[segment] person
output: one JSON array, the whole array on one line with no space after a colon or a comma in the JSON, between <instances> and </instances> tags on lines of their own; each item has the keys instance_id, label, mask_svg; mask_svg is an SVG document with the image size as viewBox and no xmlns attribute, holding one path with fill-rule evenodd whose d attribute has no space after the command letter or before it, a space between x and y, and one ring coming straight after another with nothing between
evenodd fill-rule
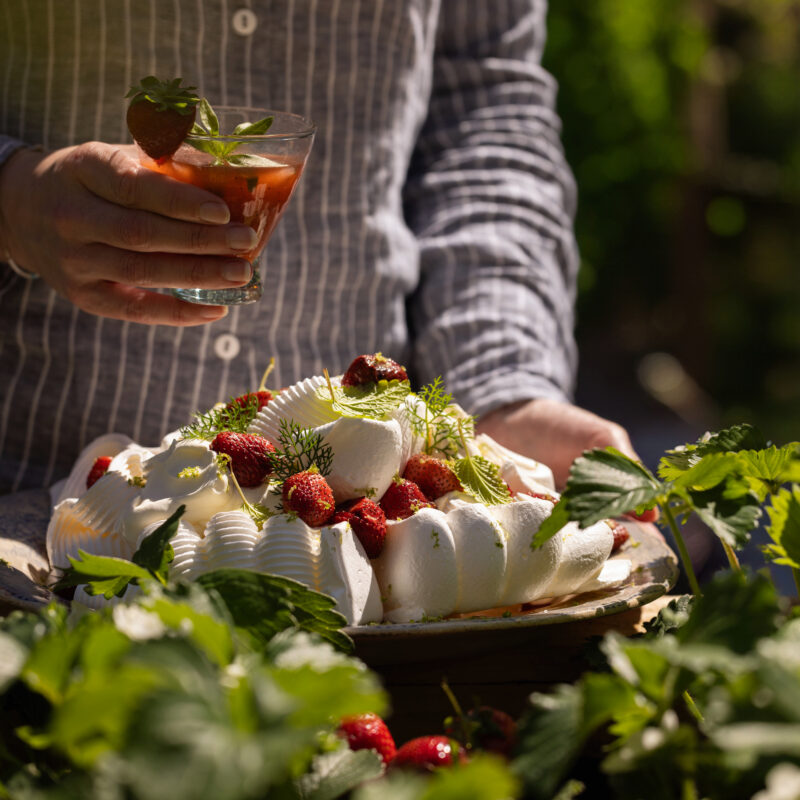
<instances>
[{"instance_id":1,"label":"person","mask_svg":"<svg viewBox=\"0 0 800 800\"><path fill-rule=\"evenodd\" d=\"M560 145L555 82L540 66L547 13L544 0L289 0L280 4L258 0L101 3L97 14L79 2L39 4L6 0L0 30L6 49L0 95L0 340L0 493L48 485L66 474L80 449L95 436L116 429L148 445L213 403L254 388L270 356L276 359L274 387L329 369L333 375L359 354L380 351L407 365L416 386L441 376L448 390L498 441L550 465L561 484L573 458L586 448L609 445L634 453L624 428L571 404L576 362L573 310L577 257L572 226L576 191ZM220 198L140 167L125 127L125 95L131 85L147 74L182 78L215 104L281 108L312 118L319 129L306 171L262 258L265 293L260 303L226 309L188 304L159 289L182 286L212 288L245 284L250 272L238 255L252 245L249 229L231 223Z\"/></svg>"}]
</instances>

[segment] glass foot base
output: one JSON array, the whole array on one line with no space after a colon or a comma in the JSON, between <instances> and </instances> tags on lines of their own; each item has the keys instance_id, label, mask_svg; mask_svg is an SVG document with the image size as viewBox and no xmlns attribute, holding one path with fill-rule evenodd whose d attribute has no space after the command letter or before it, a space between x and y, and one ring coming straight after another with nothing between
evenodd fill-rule
<instances>
[{"instance_id":1,"label":"glass foot base","mask_svg":"<svg viewBox=\"0 0 800 800\"><path fill-rule=\"evenodd\" d=\"M226 289L173 289L172 294L182 300L193 303L208 305L238 305L256 302L261 298L263 289L259 273L254 271L253 276L248 284L244 286Z\"/></svg>"}]
</instances>

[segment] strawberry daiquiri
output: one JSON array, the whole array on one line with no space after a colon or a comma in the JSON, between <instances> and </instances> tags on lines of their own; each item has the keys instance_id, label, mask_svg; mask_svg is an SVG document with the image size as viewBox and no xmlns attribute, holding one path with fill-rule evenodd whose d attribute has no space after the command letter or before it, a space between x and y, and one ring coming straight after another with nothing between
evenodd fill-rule
<instances>
[{"instance_id":1,"label":"strawberry daiquiri","mask_svg":"<svg viewBox=\"0 0 800 800\"><path fill-rule=\"evenodd\" d=\"M252 263L264 247L284 210L303 169L303 162L287 163L272 162L264 165L244 166L233 164L215 164L212 157L183 145L172 158L161 163L151 162L148 167L181 181L193 184L221 197L229 207L231 222L246 224L255 230L258 236L256 248L241 255Z\"/></svg>"},{"instance_id":2,"label":"strawberry daiquiri","mask_svg":"<svg viewBox=\"0 0 800 800\"><path fill-rule=\"evenodd\" d=\"M261 298L262 286L256 261L280 218L301 174L313 142L315 126L307 120L292 113L237 107L212 108L205 98L199 98L192 87L182 87L180 78L165 82L149 75L127 93L131 100L126 119L129 130L140 149L142 163L150 169L210 191L223 199L230 209L230 222L251 226L258 236L254 248L242 256L252 265L252 277L247 286L229 289L173 289L174 295L194 303L230 305L253 302Z\"/></svg>"}]
</instances>

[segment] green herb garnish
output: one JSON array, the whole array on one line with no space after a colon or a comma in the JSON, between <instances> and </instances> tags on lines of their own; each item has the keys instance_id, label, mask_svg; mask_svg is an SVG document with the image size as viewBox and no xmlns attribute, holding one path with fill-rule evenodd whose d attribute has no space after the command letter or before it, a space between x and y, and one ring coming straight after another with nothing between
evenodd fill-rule
<instances>
[{"instance_id":1,"label":"green herb garnish","mask_svg":"<svg viewBox=\"0 0 800 800\"><path fill-rule=\"evenodd\" d=\"M329 474L333 459L333 452L331 446L324 443L320 434L310 429L302 427L293 421L282 419L280 423L279 438L280 445L272 455L273 469L273 476L282 483L291 475L307 470L314 465L322 476Z\"/></svg>"},{"instance_id":2,"label":"green herb garnish","mask_svg":"<svg viewBox=\"0 0 800 800\"><path fill-rule=\"evenodd\" d=\"M256 167L272 164L270 160L254 154L235 153L242 143L230 137L237 137L263 135L268 131L274 120L272 115L252 123L248 122L237 125L233 132L220 132L218 117L206 99L202 98L198 104L197 113L199 121L195 122L186 141L191 146L214 157L214 165L233 164L239 166L251 166Z\"/></svg>"}]
</instances>

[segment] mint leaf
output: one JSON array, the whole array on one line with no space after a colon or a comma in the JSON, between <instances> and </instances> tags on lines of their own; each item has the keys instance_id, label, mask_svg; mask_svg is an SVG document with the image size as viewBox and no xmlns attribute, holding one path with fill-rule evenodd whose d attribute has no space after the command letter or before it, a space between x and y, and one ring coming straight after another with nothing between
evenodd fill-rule
<instances>
[{"instance_id":1,"label":"mint leaf","mask_svg":"<svg viewBox=\"0 0 800 800\"><path fill-rule=\"evenodd\" d=\"M197 109L197 115L200 121L200 134L210 135L214 136L219 134L219 121L216 114L206 98L202 98L199 103Z\"/></svg>"},{"instance_id":2,"label":"mint leaf","mask_svg":"<svg viewBox=\"0 0 800 800\"><path fill-rule=\"evenodd\" d=\"M132 558L133 563L145 568L163 581L167 578L169 566L174 557L174 552L169 542L177 531L180 519L185 511L185 505L181 505L174 513L143 540Z\"/></svg>"},{"instance_id":3,"label":"mint leaf","mask_svg":"<svg viewBox=\"0 0 800 800\"><path fill-rule=\"evenodd\" d=\"M262 135L266 133L274 122L274 117L269 116L255 122L247 122L237 125L234 130L234 134L238 135L247 136Z\"/></svg>"},{"instance_id":4,"label":"mint leaf","mask_svg":"<svg viewBox=\"0 0 800 800\"><path fill-rule=\"evenodd\" d=\"M770 520L767 531L773 542L765 547L765 553L778 564L787 565L795 569L800 569L800 486L794 485L773 496L768 512Z\"/></svg>"},{"instance_id":5,"label":"mint leaf","mask_svg":"<svg viewBox=\"0 0 800 800\"><path fill-rule=\"evenodd\" d=\"M584 528L604 519L620 515L640 506L651 506L663 496L665 488L645 467L612 448L589 450L573 462L562 499L565 503L571 519L579 522L580 527Z\"/></svg>"},{"instance_id":6,"label":"mint leaf","mask_svg":"<svg viewBox=\"0 0 800 800\"><path fill-rule=\"evenodd\" d=\"M397 409L411 392L409 381L382 381L355 386L321 386L316 391L316 396L330 404L333 411L343 416L381 420Z\"/></svg>"},{"instance_id":7,"label":"mint leaf","mask_svg":"<svg viewBox=\"0 0 800 800\"><path fill-rule=\"evenodd\" d=\"M508 486L502 478L498 466L481 456L474 456L468 455L451 463L453 471L459 480L465 492L486 505L496 505L510 502L511 498Z\"/></svg>"}]
</instances>

